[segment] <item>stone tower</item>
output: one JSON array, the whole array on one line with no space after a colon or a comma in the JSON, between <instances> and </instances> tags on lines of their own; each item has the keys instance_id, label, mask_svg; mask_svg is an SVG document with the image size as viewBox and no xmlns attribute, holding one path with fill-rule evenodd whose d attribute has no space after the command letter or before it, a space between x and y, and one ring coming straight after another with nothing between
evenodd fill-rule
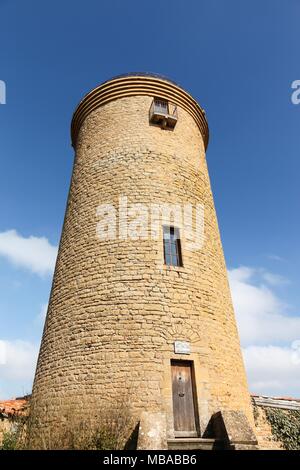
<instances>
[{"instance_id":1,"label":"stone tower","mask_svg":"<svg viewBox=\"0 0 300 470\"><path fill-rule=\"evenodd\" d=\"M59 426L64 405L70 403L73 410L81 410L83 401L85 416L123 396L127 401L136 423L140 422L140 447L165 448L168 440L183 437L200 437L204 435L211 417L219 411L239 411L252 423L252 413L215 210L206 163L205 151L208 143L208 127L204 111L188 93L168 79L152 74L134 73L109 80L87 94L76 109L72 123L72 140L75 151L75 162L48 310L33 388L32 406L34 416L40 420L45 428L53 423Z\"/></svg>"}]
</instances>

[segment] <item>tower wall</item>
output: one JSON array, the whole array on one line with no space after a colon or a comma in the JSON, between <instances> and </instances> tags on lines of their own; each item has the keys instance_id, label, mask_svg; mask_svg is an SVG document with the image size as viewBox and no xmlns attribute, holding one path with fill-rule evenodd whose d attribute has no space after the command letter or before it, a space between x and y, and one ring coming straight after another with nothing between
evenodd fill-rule
<instances>
[{"instance_id":1,"label":"tower wall","mask_svg":"<svg viewBox=\"0 0 300 470\"><path fill-rule=\"evenodd\" d=\"M128 402L137 422L143 411L163 413L166 417L167 436L174 437L171 372L170 365L172 359L193 361L200 429L202 435L212 414L221 409L242 410L252 423L252 413L217 221L205 158L205 133L188 108L178 104L178 121L173 131L149 124L149 110L154 96L160 95L160 79L152 78L152 92L119 97L96 106L85 115L76 131L76 153L64 224L35 379L32 398L34 414L46 427L53 422L59 422L66 402L79 407L83 402L86 415L123 396ZM100 240L96 229L101 218L97 209L102 204L111 204L118 210L120 196L127 198L127 204L140 203L148 207L155 203L204 205L204 244L199 250L186 249L186 240L182 240L183 267L165 266L161 225L158 239L151 238L149 223L147 229L148 236L140 240L126 239ZM174 343L178 340L190 342L190 355L174 353ZM177 86L168 84L176 96Z\"/></svg>"}]
</instances>

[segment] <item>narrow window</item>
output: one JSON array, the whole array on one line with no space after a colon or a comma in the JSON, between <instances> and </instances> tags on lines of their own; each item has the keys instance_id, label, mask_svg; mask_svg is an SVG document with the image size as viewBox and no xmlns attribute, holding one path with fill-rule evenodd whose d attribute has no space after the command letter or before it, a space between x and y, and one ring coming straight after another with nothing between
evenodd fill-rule
<instances>
[{"instance_id":1,"label":"narrow window","mask_svg":"<svg viewBox=\"0 0 300 470\"><path fill-rule=\"evenodd\" d=\"M163 233L164 255L164 261L166 265L173 266L182 266L181 241L180 243L179 229L171 226L163 226Z\"/></svg>"},{"instance_id":2,"label":"narrow window","mask_svg":"<svg viewBox=\"0 0 300 470\"><path fill-rule=\"evenodd\" d=\"M177 106L173 103L167 101L167 100L160 98L154 98L151 104L149 112L149 118L150 122L159 126L164 129L174 129L178 119Z\"/></svg>"}]
</instances>

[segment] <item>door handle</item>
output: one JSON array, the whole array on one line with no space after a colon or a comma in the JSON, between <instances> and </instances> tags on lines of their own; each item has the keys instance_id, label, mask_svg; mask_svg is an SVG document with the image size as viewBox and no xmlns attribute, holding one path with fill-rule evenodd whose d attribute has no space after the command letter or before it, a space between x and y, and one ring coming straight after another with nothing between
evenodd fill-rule
<instances>
[{"instance_id":1,"label":"door handle","mask_svg":"<svg viewBox=\"0 0 300 470\"><path fill-rule=\"evenodd\" d=\"M179 397L184 397L185 394L181 392L182 393L178 393Z\"/></svg>"}]
</instances>

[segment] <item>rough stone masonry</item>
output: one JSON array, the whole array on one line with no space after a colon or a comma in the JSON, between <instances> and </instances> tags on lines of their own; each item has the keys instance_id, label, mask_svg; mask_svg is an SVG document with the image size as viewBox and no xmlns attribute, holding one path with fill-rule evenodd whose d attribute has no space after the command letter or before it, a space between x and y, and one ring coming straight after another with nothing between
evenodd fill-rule
<instances>
[{"instance_id":1,"label":"rough stone masonry","mask_svg":"<svg viewBox=\"0 0 300 470\"><path fill-rule=\"evenodd\" d=\"M190 95L172 82L158 76L135 74L113 79L101 85L84 97L74 115L72 129L75 160L49 305L33 388L32 415L46 429L54 424L58 428L66 417L65 403L71 404L74 413L93 416L94 411L104 409L123 397L133 416L133 426L139 422L142 414L151 416L153 431L149 430L146 447L165 448L167 439L176 437L173 406L172 361L189 363L192 371L194 413L196 417L196 436L203 436L212 415L222 410L242 411L253 427L253 417L216 215L206 162L205 152L208 138L208 131L205 113ZM97 208L103 204L118 205L119 196L126 196L129 203L139 203L148 206L152 203L204 205L204 241L200 250L187 250L185 238L181 239L182 266L165 265L162 226L158 239L148 236L141 239L98 239L97 234ZM178 118L174 129L149 122L149 111L155 98L175 104ZM189 352L184 354L173 351L176 340L188 344Z\"/></svg>"}]
</instances>

